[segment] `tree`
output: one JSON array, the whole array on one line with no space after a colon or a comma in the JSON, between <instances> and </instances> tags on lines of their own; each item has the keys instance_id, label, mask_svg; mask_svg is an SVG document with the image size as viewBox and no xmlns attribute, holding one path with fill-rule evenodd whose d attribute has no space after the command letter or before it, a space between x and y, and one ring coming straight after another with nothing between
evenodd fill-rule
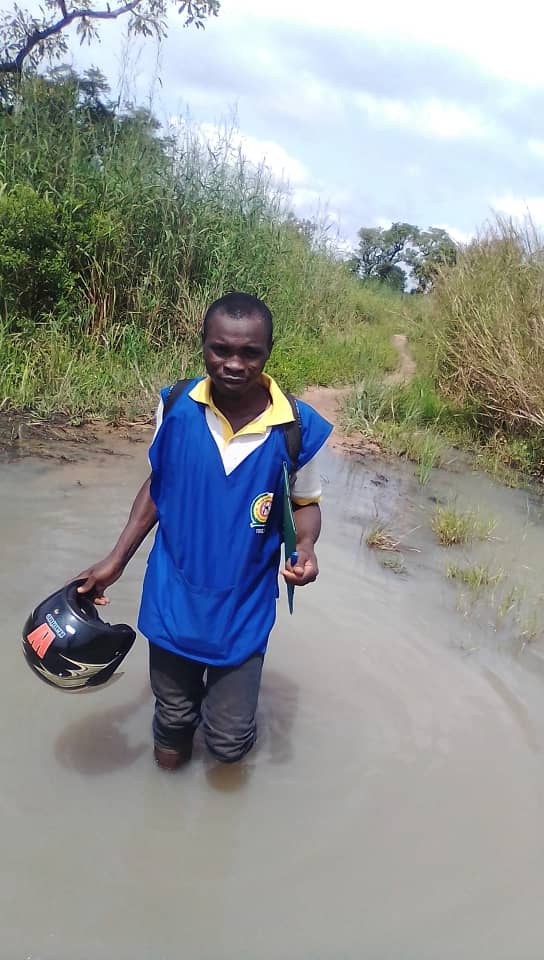
<instances>
[{"instance_id":1,"label":"tree","mask_svg":"<svg viewBox=\"0 0 544 960\"><path fill-rule=\"evenodd\" d=\"M431 288L439 266L454 265L457 257L457 245L444 229L438 228L430 228L426 231L418 230L417 240L407 252L407 257L406 261L411 268L414 277L417 281L417 292L426 292Z\"/></svg>"},{"instance_id":2,"label":"tree","mask_svg":"<svg viewBox=\"0 0 544 960\"><path fill-rule=\"evenodd\" d=\"M40 10L40 16L36 16L14 4L12 10L0 13L0 75L20 76L25 66L36 68L43 58L60 59L68 50L65 31L72 23L76 24L81 43L98 38L97 22L127 16L129 32L147 37L153 35L161 38L167 35L167 10L174 0L124 0L117 4L104 0L103 6L91 7L91 0L83 0L78 4L73 0L44 0ZM185 26L193 24L201 29L209 16L217 16L220 8L220 0L176 0L178 12L185 15Z\"/></svg>"},{"instance_id":3,"label":"tree","mask_svg":"<svg viewBox=\"0 0 544 960\"><path fill-rule=\"evenodd\" d=\"M424 292L430 289L439 265L455 263L457 248L455 243L445 230L438 228L430 228L425 231L414 225L397 221L388 228L361 228L358 233L359 245L350 262L352 271L363 279L376 279L401 290L405 288L406 279L413 279L416 283L418 292Z\"/></svg>"},{"instance_id":4,"label":"tree","mask_svg":"<svg viewBox=\"0 0 544 960\"><path fill-rule=\"evenodd\" d=\"M404 292L406 281L406 273L402 268L395 264L394 265L388 264L382 266L378 271L379 279L387 286L399 293Z\"/></svg>"}]
</instances>

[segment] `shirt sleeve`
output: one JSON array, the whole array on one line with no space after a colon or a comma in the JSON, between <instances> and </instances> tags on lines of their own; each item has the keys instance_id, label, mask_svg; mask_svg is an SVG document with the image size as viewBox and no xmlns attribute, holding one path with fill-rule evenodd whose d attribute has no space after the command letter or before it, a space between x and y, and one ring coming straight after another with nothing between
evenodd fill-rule
<instances>
[{"instance_id":1,"label":"shirt sleeve","mask_svg":"<svg viewBox=\"0 0 544 960\"><path fill-rule=\"evenodd\" d=\"M301 468L297 472L291 485L291 500L298 506L305 506L309 504L319 502L322 492L321 483L320 460L321 462L320 451Z\"/></svg>"},{"instance_id":2,"label":"shirt sleeve","mask_svg":"<svg viewBox=\"0 0 544 960\"><path fill-rule=\"evenodd\" d=\"M164 403L163 402L162 397L160 397L155 416L155 429L152 441L150 447L157 436L161 426L163 418Z\"/></svg>"},{"instance_id":3,"label":"shirt sleeve","mask_svg":"<svg viewBox=\"0 0 544 960\"><path fill-rule=\"evenodd\" d=\"M155 429L153 437L153 441L154 441L159 431L163 418L164 403L163 402L162 397L160 397L155 416Z\"/></svg>"}]
</instances>

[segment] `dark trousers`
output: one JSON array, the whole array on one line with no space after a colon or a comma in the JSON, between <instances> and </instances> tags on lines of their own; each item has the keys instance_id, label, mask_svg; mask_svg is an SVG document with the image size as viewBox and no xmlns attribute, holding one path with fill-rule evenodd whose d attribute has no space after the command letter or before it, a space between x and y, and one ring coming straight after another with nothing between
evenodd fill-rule
<instances>
[{"instance_id":1,"label":"dark trousers","mask_svg":"<svg viewBox=\"0 0 544 960\"><path fill-rule=\"evenodd\" d=\"M242 758L252 747L256 738L256 724L255 719L264 655L256 653L243 663L234 667L216 667L180 656L150 643L150 674L151 686L156 699L153 726L155 745L190 753L194 733L201 721L207 747L215 757L224 762L234 762Z\"/></svg>"}]
</instances>

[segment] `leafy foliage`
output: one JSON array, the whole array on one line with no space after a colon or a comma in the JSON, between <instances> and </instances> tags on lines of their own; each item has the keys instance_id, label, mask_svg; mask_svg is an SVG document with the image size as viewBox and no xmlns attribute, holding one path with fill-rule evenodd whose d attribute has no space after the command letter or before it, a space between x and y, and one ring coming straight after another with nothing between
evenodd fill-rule
<instances>
[{"instance_id":1,"label":"leafy foliage","mask_svg":"<svg viewBox=\"0 0 544 960\"><path fill-rule=\"evenodd\" d=\"M116 6L106 2L101 6L94 7L86 0L78 4L72 0L43 0L38 16L14 3L13 8L0 14L0 75L21 74L24 65L35 68L46 58L59 60L68 52L65 30L74 22L81 43L89 43L98 38L98 22L127 16L129 32L147 37L153 35L164 37L167 32L167 14L172 0L126 0ZM220 0L175 0L179 13L185 16L185 26L193 24L200 29L208 17L217 15L220 8Z\"/></svg>"},{"instance_id":2,"label":"leafy foliage","mask_svg":"<svg viewBox=\"0 0 544 960\"><path fill-rule=\"evenodd\" d=\"M21 318L42 315L66 302L74 288L75 278L71 271L63 244L62 227L57 220L55 206L48 198L39 196L31 186L19 183L10 190L4 190L0 196L0 302L5 313L12 312L14 325L18 324Z\"/></svg>"}]
</instances>

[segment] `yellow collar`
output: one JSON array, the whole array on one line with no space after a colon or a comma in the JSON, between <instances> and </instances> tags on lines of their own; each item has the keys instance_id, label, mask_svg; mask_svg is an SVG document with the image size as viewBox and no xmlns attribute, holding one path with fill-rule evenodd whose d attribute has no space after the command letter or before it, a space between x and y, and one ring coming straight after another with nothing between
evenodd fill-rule
<instances>
[{"instance_id":1,"label":"yellow collar","mask_svg":"<svg viewBox=\"0 0 544 960\"><path fill-rule=\"evenodd\" d=\"M208 376L198 382L188 394L192 399L207 406L221 421L223 429L223 438L225 442L245 434L264 434L270 427L291 422L295 419L289 402L273 378L263 373L261 377L261 381L268 391L270 398L270 404L260 416L246 425L234 434L230 424L224 415L215 405L211 392L211 380Z\"/></svg>"}]
</instances>

